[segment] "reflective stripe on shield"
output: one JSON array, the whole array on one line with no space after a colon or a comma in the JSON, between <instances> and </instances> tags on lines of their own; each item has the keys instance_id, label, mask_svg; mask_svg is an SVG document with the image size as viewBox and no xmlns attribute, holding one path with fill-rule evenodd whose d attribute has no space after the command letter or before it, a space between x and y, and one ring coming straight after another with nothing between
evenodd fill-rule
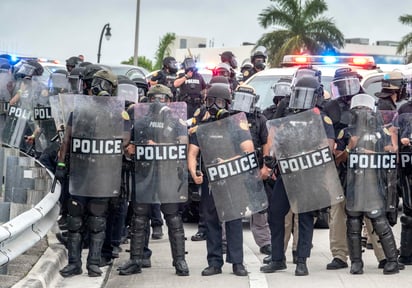
<instances>
[{"instance_id":1,"label":"reflective stripe on shield","mask_svg":"<svg viewBox=\"0 0 412 288\"><path fill-rule=\"evenodd\" d=\"M242 151L242 144L248 141L252 141L246 116L243 112L220 120L199 125L196 132L197 138L200 146L201 154L203 160L219 218L222 221L229 221L246 216L248 212L252 214L267 209L268 203L262 180L259 177L259 167L256 155L253 151Z\"/></svg>"},{"instance_id":2,"label":"reflective stripe on shield","mask_svg":"<svg viewBox=\"0 0 412 288\"><path fill-rule=\"evenodd\" d=\"M321 116L313 110L307 110L307 111L268 121L267 124L270 140L272 144L271 150L274 151L290 204L291 210L295 213L300 213L317 210L335 204L344 200L342 188L338 176L333 156L329 146Z\"/></svg>"}]
</instances>

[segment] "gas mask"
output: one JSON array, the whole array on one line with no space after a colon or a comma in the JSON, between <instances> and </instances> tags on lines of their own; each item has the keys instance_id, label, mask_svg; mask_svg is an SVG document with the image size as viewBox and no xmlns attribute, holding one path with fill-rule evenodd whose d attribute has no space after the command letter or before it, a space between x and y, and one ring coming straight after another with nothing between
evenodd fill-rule
<instances>
[{"instance_id":1,"label":"gas mask","mask_svg":"<svg viewBox=\"0 0 412 288\"><path fill-rule=\"evenodd\" d=\"M227 105L226 100L222 99L223 98L210 97L206 97L206 107L208 111L212 117L216 117L217 116L219 111L223 109L227 111L226 106L227 108Z\"/></svg>"},{"instance_id":2,"label":"gas mask","mask_svg":"<svg viewBox=\"0 0 412 288\"><path fill-rule=\"evenodd\" d=\"M102 78L96 77L97 78L93 78L91 85L91 90L93 95L100 96L113 96L115 88L113 86L110 82Z\"/></svg>"}]
</instances>

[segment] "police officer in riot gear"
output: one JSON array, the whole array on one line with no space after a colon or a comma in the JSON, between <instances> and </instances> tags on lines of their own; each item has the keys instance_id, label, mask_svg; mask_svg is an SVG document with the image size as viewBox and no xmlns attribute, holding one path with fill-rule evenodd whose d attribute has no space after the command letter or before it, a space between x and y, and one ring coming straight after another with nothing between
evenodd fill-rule
<instances>
[{"instance_id":1,"label":"police officer in riot gear","mask_svg":"<svg viewBox=\"0 0 412 288\"><path fill-rule=\"evenodd\" d=\"M290 209L290 205L282 177L279 174L269 200L269 222L271 233L272 252L271 263L261 267L260 271L266 273L272 273L279 270L283 270L287 268L284 248L285 218ZM323 98L323 89L317 77L313 75L304 75L294 80L288 108L284 112L286 118L300 112L317 107ZM313 211L299 213L299 233L297 249L297 254L295 276L304 276L309 274L306 262L306 260L310 255L312 243L314 224L314 214ZM334 139L334 132L330 118L321 114L330 149L333 149ZM301 137L300 141L305 141L305 137Z\"/></svg>"},{"instance_id":2,"label":"police officer in riot gear","mask_svg":"<svg viewBox=\"0 0 412 288\"><path fill-rule=\"evenodd\" d=\"M84 108L79 106L71 114L66 127L64 142L60 149L59 157L55 176L61 183L65 183L69 168L70 170L70 192L71 196L67 204L68 214L67 219L68 239L67 243L68 255L68 265L59 271L63 277L67 277L82 274L82 265L81 254L83 238L86 231L89 233L89 251L86 265L89 277L97 277L103 275L100 269L101 263L101 252L105 237L106 221L108 210L108 205L111 197L117 197L115 193L109 190L113 188L117 192L120 188L120 182L118 187L100 187L94 191L82 191L82 186L75 182L75 174L80 173L74 170L79 169L83 173L81 181L93 182L97 179L87 179L89 175L93 175L93 171L81 170L84 169L94 169L89 167L92 163L84 163L88 167L83 167L82 161L86 161L84 153L82 158L77 158L69 157L74 161L68 161L68 155L73 153L75 147L72 147L72 137L82 140L77 133L82 133L82 129L88 130L87 127L78 127L87 115L83 114ZM116 91L118 83L117 76L111 72L104 70L96 71L92 77L90 85L90 95L109 96L116 96ZM103 112L105 120L101 118L102 114L94 114L99 116L93 116L87 119L87 125L91 127L95 127L104 121L115 122L124 127L124 132L120 131L108 131L106 137L113 137L112 133L122 134L124 138L122 142L125 146L129 141L127 135L130 128L123 124L123 122L127 123L127 119L120 110L112 115L111 112L116 111L112 106L112 111ZM106 130L103 131L99 129L88 133L86 141L96 133L106 133ZM121 158L116 158L119 165L118 169L121 170ZM109 168L116 171L116 165ZM77 131L71 127L76 124ZM102 159L97 156L94 161ZM111 99L105 97L105 101ZM99 175L103 177L107 177L107 175ZM112 182L115 183L115 179L111 179ZM111 195L109 196L97 196L99 195ZM88 196L83 196L86 192ZM118 109L124 109L123 106ZM110 150L106 153L112 153ZM80 162L76 159L82 159ZM74 113L77 111L81 113Z\"/></svg>"},{"instance_id":3,"label":"police officer in riot gear","mask_svg":"<svg viewBox=\"0 0 412 288\"><path fill-rule=\"evenodd\" d=\"M236 112L245 112L248 122L251 135L259 164L261 180L267 180L268 178L267 167L264 167L264 157L269 155L268 134L266 123L267 119L256 105L259 97L256 93L254 88L244 84L239 85L234 93L232 109ZM271 254L271 240L270 231L267 219L267 213L265 211L252 214L250 221L250 227L256 243L259 246L261 253L269 255ZM270 186L265 186L266 191L269 195Z\"/></svg>"},{"instance_id":4,"label":"police officer in riot gear","mask_svg":"<svg viewBox=\"0 0 412 288\"><path fill-rule=\"evenodd\" d=\"M76 56L72 56L66 60L66 68L68 73L72 73L71 72L74 68L79 67L79 66L83 61L82 59Z\"/></svg>"},{"instance_id":5,"label":"police officer in riot gear","mask_svg":"<svg viewBox=\"0 0 412 288\"><path fill-rule=\"evenodd\" d=\"M399 262L405 265L412 265L412 204L411 206L412 198L412 184L411 166L408 164L401 164L405 161L400 161L401 163L399 179L402 201L403 214L400 218L401 226L401 234L399 256ZM412 142L412 100L410 97L410 92L404 86L406 98L409 96L408 101L401 105L398 110L398 116L397 123L399 130L399 151L401 155L405 154L403 157L409 158L407 156L412 154L411 144ZM398 83L393 83L389 82L384 86L400 84ZM407 86L406 80L402 79L403 84ZM396 91L398 95L403 89ZM407 84L410 88L411 83Z\"/></svg>"},{"instance_id":6,"label":"police officer in riot gear","mask_svg":"<svg viewBox=\"0 0 412 288\"><path fill-rule=\"evenodd\" d=\"M398 253L394 236L386 215L386 205L387 197L383 181L387 176L384 166L379 164L379 159L370 160L376 153L383 152L385 146L391 143L390 134L383 127L383 122L376 109L375 99L371 96L366 94L359 94L352 97L350 109L351 116L348 127L344 129L343 136L337 140L338 150L345 150L349 155L347 162L348 168L347 183L345 187L346 192L347 238L351 263L350 274L363 274L363 268L361 238L362 223L364 215L371 220L374 231L378 235L386 260L383 270L383 274L393 274L399 272ZM392 157L394 165L395 165L396 154L384 154L388 157ZM359 165L360 156L368 160L363 160L363 164ZM368 187L366 192L363 187ZM371 160L374 164L370 164ZM389 168L396 169L396 167Z\"/></svg>"},{"instance_id":7,"label":"police officer in riot gear","mask_svg":"<svg viewBox=\"0 0 412 288\"><path fill-rule=\"evenodd\" d=\"M195 62L193 58L186 58L183 62L184 73L179 74L174 83L174 87L179 89L179 93L178 100L186 102L187 106L187 116L192 117L194 112L202 105L203 101L203 92L206 87L206 83L202 75L198 73Z\"/></svg>"},{"instance_id":8,"label":"police officer in riot gear","mask_svg":"<svg viewBox=\"0 0 412 288\"><path fill-rule=\"evenodd\" d=\"M260 46L253 50L250 58L253 65L253 67L244 71L242 74L243 76L243 82L250 78L250 77L258 72L262 71L265 69L266 65L266 61L267 57L266 48L262 46Z\"/></svg>"},{"instance_id":9,"label":"police officer in riot gear","mask_svg":"<svg viewBox=\"0 0 412 288\"><path fill-rule=\"evenodd\" d=\"M291 79L284 78L280 78L278 82L273 85L272 88L274 94L273 99L273 105L272 105L268 107L262 112L265 117L269 120L275 118L276 112L280 101L286 97L290 97L291 91Z\"/></svg>"},{"instance_id":10,"label":"police officer in riot gear","mask_svg":"<svg viewBox=\"0 0 412 288\"><path fill-rule=\"evenodd\" d=\"M156 84L161 84L166 86L171 89L171 90L173 94L173 101L176 101L177 94L177 90L175 86L174 87L174 82L176 78L178 69L178 64L175 58L170 56L168 56L163 59L163 65L162 69L154 73L151 78L149 82L150 85L153 86Z\"/></svg>"},{"instance_id":11,"label":"police officer in riot gear","mask_svg":"<svg viewBox=\"0 0 412 288\"><path fill-rule=\"evenodd\" d=\"M384 75L384 77L382 80L382 90L374 95L378 97L378 110L396 110L397 106L396 104L403 100L407 98L406 87L406 80L402 73L398 71L394 71Z\"/></svg>"},{"instance_id":12,"label":"police officer in riot gear","mask_svg":"<svg viewBox=\"0 0 412 288\"><path fill-rule=\"evenodd\" d=\"M202 172L197 169L197 160L200 150L197 138L196 130L196 126L208 122L214 121L229 116L229 106L232 99L228 84L216 83L210 86L207 91L205 105L195 113L194 127L190 131L188 159L188 169L195 183L202 186L201 203L205 208L203 217L207 230L206 238L208 267L203 270L201 276L209 276L222 273L222 267L224 263L222 249L222 225L226 226L227 252L227 262L232 263L232 269L234 274L238 276L247 276L248 273L243 264L243 253L242 242L243 244L242 220L238 219L226 221L223 225L219 220L214 199L209 187L209 181L202 166ZM253 142L247 142L249 151L253 151Z\"/></svg>"},{"instance_id":13,"label":"police officer in riot gear","mask_svg":"<svg viewBox=\"0 0 412 288\"><path fill-rule=\"evenodd\" d=\"M148 113L143 120L138 123L143 127L134 127L135 133L133 137L135 143L141 143L145 145L155 145L167 141L165 137L169 139L168 128L175 125L175 119L165 116L170 109L166 104L172 100L173 94L169 88L161 84L157 84L149 89L148 96L149 102L151 102ZM133 214L131 222L130 259L118 269L120 275L129 275L141 272L142 260L144 256L145 235L149 222L149 216L151 207L151 203L138 203L135 199L132 204ZM179 212L179 203L161 203L160 208L165 218L168 229L173 261L173 265L178 276L189 276L189 269L185 259L185 238L182 218ZM177 142L182 137L187 137L187 131L185 128L184 135L180 134L182 130L177 131L175 139ZM128 145L128 154L135 155L135 146ZM135 108L131 107L128 112L133 114ZM157 191L155 193L168 193L169 191ZM175 133L174 129L169 133ZM170 191L171 194L178 191ZM135 120L135 125L138 125Z\"/></svg>"},{"instance_id":14,"label":"police officer in riot gear","mask_svg":"<svg viewBox=\"0 0 412 288\"><path fill-rule=\"evenodd\" d=\"M234 91L239 84L238 79L237 81L236 73L235 69L237 69L238 65L236 57L231 51L226 51L221 54L220 53L221 62L224 63L228 64L230 67L230 75L229 80L230 86L232 91Z\"/></svg>"}]
</instances>

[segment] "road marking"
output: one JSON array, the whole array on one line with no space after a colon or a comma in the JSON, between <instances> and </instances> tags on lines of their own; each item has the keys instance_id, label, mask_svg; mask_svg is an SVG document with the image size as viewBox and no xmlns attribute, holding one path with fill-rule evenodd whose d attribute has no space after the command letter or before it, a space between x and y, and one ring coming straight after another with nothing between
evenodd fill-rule
<instances>
[{"instance_id":1,"label":"road marking","mask_svg":"<svg viewBox=\"0 0 412 288\"><path fill-rule=\"evenodd\" d=\"M244 251L244 261L247 267L246 267L248 271L249 285L250 288L268 288L268 285L266 277L264 273L260 272L260 268L262 264L259 259L254 253L247 245L243 245Z\"/></svg>"}]
</instances>

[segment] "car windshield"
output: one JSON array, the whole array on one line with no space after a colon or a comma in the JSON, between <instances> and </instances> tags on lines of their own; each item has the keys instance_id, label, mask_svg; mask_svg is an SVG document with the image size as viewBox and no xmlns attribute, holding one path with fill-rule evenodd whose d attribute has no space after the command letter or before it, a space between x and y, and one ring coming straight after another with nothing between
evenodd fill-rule
<instances>
[{"instance_id":1,"label":"car windshield","mask_svg":"<svg viewBox=\"0 0 412 288\"><path fill-rule=\"evenodd\" d=\"M128 77L129 79L138 78L139 76L143 76L144 77L150 73L149 71L142 67L119 66L109 66L109 70L110 68L112 72L117 75L124 75Z\"/></svg>"}]
</instances>

